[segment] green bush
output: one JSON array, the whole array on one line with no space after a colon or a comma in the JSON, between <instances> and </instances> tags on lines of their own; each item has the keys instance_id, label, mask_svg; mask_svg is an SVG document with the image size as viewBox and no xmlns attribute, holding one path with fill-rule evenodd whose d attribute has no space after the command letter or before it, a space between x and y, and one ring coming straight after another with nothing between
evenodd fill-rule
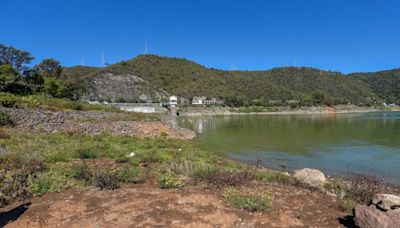
<instances>
[{"instance_id":1,"label":"green bush","mask_svg":"<svg viewBox=\"0 0 400 228\"><path fill-rule=\"evenodd\" d=\"M224 192L223 196L225 200L231 207L239 209L243 209L251 212L258 211L263 211L270 207L272 204L273 197L271 195L258 190L253 192L243 193L241 193L237 190L233 188L229 188Z\"/></svg>"},{"instance_id":2,"label":"green bush","mask_svg":"<svg viewBox=\"0 0 400 228\"><path fill-rule=\"evenodd\" d=\"M8 93L4 93L0 92L0 105L4 107L9 108L14 107L16 103L16 97L13 95Z\"/></svg>"},{"instance_id":3,"label":"green bush","mask_svg":"<svg viewBox=\"0 0 400 228\"><path fill-rule=\"evenodd\" d=\"M339 208L341 211L346 212L351 214L352 213L354 208L358 205L358 203L350 199L342 199L340 203Z\"/></svg>"},{"instance_id":4,"label":"green bush","mask_svg":"<svg viewBox=\"0 0 400 228\"><path fill-rule=\"evenodd\" d=\"M35 177L36 173L42 170L44 166L41 161L28 155L23 156L14 154L6 154L1 157L0 162L0 207L1 207L15 200L28 198L30 196L30 192L28 190L28 184L30 179Z\"/></svg>"},{"instance_id":5,"label":"green bush","mask_svg":"<svg viewBox=\"0 0 400 228\"><path fill-rule=\"evenodd\" d=\"M264 181L270 183L274 183L285 184L287 185L291 183L292 181L292 177L290 176L288 176L281 172L273 171L260 171L255 174L255 179L257 180Z\"/></svg>"},{"instance_id":6,"label":"green bush","mask_svg":"<svg viewBox=\"0 0 400 228\"><path fill-rule=\"evenodd\" d=\"M98 157L98 155L96 151L92 150L82 149L80 149L76 152L78 153L78 157L82 159L87 159L94 158Z\"/></svg>"},{"instance_id":7,"label":"green bush","mask_svg":"<svg viewBox=\"0 0 400 228\"><path fill-rule=\"evenodd\" d=\"M123 169L119 169L116 174L118 178L121 182L130 183L137 183L140 181L139 178L140 170L137 168L125 168Z\"/></svg>"},{"instance_id":8,"label":"green bush","mask_svg":"<svg viewBox=\"0 0 400 228\"><path fill-rule=\"evenodd\" d=\"M120 187L119 180L118 176L108 170L105 170L95 173L93 182L94 186L99 188L102 190L114 190L119 188Z\"/></svg>"},{"instance_id":9,"label":"green bush","mask_svg":"<svg viewBox=\"0 0 400 228\"><path fill-rule=\"evenodd\" d=\"M72 186L69 182L67 176L56 172L51 171L49 172L39 174L36 178L30 178L29 182L28 191L34 195L39 196L43 195L49 192L60 192Z\"/></svg>"},{"instance_id":10,"label":"green bush","mask_svg":"<svg viewBox=\"0 0 400 228\"><path fill-rule=\"evenodd\" d=\"M84 180L88 182L90 182L92 179L92 173L88 166L84 164L78 164L73 166L72 166L70 170L70 176L76 179L80 180Z\"/></svg>"},{"instance_id":11,"label":"green bush","mask_svg":"<svg viewBox=\"0 0 400 228\"><path fill-rule=\"evenodd\" d=\"M65 154L61 152L55 152L57 153L52 153L45 157L45 162L50 163L62 162L66 162L70 160L69 159L66 154Z\"/></svg>"},{"instance_id":12,"label":"green bush","mask_svg":"<svg viewBox=\"0 0 400 228\"><path fill-rule=\"evenodd\" d=\"M11 119L9 115L7 113L1 112L0 113L0 126L11 125L15 124L14 123Z\"/></svg>"},{"instance_id":13,"label":"green bush","mask_svg":"<svg viewBox=\"0 0 400 228\"><path fill-rule=\"evenodd\" d=\"M158 186L162 189L178 188L182 186L182 182L176 178L176 177L173 173L169 172L168 172L161 174L158 180Z\"/></svg>"}]
</instances>

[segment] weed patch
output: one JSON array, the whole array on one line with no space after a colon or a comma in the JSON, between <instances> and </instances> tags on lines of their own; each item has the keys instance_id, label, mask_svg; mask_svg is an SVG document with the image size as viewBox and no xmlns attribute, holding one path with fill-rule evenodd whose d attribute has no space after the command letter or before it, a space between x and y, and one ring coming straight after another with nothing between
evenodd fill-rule
<instances>
[{"instance_id":1,"label":"weed patch","mask_svg":"<svg viewBox=\"0 0 400 228\"><path fill-rule=\"evenodd\" d=\"M68 177L60 172L51 171L49 172L40 173L36 178L31 177L29 181L29 184L28 191L34 195L39 196L43 195L49 192L60 192L68 188L73 186L69 181Z\"/></svg>"},{"instance_id":2,"label":"weed patch","mask_svg":"<svg viewBox=\"0 0 400 228\"><path fill-rule=\"evenodd\" d=\"M259 190L255 190L251 192L240 192L234 188L228 188L223 194L224 200L232 207L238 209L243 209L251 212L260 211L264 211L272 205L272 201L273 199L272 195L268 193L264 193L263 191Z\"/></svg>"},{"instance_id":3,"label":"weed patch","mask_svg":"<svg viewBox=\"0 0 400 228\"><path fill-rule=\"evenodd\" d=\"M167 172L161 174L158 180L158 186L162 189L178 188L182 186L182 182L178 179L177 179L176 175L171 172Z\"/></svg>"},{"instance_id":4,"label":"weed patch","mask_svg":"<svg viewBox=\"0 0 400 228\"><path fill-rule=\"evenodd\" d=\"M110 171L106 170L107 171L100 171L95 173L93 179L94 186L99 188L102 190L114 190L119 188L120 187L119 180L116 174L115 174Z\"/></svg>"},{"instance_id":5,"label":"weed patch","mask_svg":"<svg viewBox=\"0 0 400 228\"><path fill-rule=\"evenodd\" d=\"M26 155L26 157L22 157L21 155L9 154L11 155L6 155L0 159L0 207L5 205L14 200L19 199L24 199L30 197L30 193L28 190L29 180L35 177L38 172L44 169L44 165L41 161Z\"/></svg>"}]
</instances>

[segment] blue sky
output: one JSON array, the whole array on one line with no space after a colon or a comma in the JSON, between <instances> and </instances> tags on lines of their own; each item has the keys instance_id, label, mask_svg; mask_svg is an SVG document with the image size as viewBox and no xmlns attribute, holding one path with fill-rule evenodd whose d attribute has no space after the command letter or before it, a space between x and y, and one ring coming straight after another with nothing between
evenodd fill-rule
<instances>
[{"instance_id":1,"label":"blue sky","mask_svg":"<svg viewBox=\"0 0 400 228\"><path fill-rule=\"evenodd\" d=\"M400 1L380 0L247 0L145 0L138 1L108 0L70 0L66 1L46 0L0 0L0 43L13 46L30 51L36 58L35 63L45 58L53 57L61 61L64 66L80 65L82 57L86 65L100 66L102 52L107 62L111 63L132 58L144 52L144 43L147 42L149 53L167 56L182 57L193 60L208 67L223 69L230 69L232 62L241 70L259 70L288 65L308 66L345 72L364 71L374 71L400 67Z\"/></svg>"}]
</instances>

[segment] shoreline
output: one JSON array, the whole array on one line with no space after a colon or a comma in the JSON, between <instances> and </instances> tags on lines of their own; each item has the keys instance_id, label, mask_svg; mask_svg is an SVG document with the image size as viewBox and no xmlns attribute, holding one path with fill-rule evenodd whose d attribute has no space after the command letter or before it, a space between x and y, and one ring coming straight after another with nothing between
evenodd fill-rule
<instances>
[{"instance_id":1,"label":"shoreline","mask_svg":"<svg viewBox=\"0 0 400 228\"><path fill-rule=\"evenodd\" d=\"M258 112L245 112L217 111L213 112L209 110L205 110L198 112L180 112L180 116L190 117L203 116L219 116L242 115L312 115L316 114L321 115L325 115L348 114L366 113L381 112L399 112L400 109L389 109L385 110L374 108L370 108L372 109L344 110L329 111L325 110L294 110L280 111Z\"/></svg>"}]
</instances>

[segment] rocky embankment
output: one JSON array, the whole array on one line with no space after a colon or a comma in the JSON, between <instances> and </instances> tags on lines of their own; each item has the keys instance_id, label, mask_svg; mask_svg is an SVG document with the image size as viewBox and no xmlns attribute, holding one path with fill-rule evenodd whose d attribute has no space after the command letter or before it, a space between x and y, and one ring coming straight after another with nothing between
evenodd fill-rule
<instances>
[{"instance_id":1,"label":"rocky embankment","mask_svg":"<svg viewBox=\"0 0 400 228\"><path fill-rule=\"evenodd\" d=\"M192 139L196 137L195 133L190 130L182 128L167 121L157 121L135 120L130 113L98 112L74 111L52 111L41 109L0 108L0 110L10 115L17 128L48 133L78 133L88 135L108 134L122 136L150 137L155 136L159 136L162 134L166 134L171 137L185 139Z\"/></svg>"},{"instance_id":2,"label":"rocky embankment","mask_svg":"<svg viewBox=\"0 0 400 228\"><path fill-rule=\"evenodd\" d=\"M88 79L88 88L84 92L81 98L84 100L95 101L123 102L153 102L158 101L159 97L167 96L168 94L164 91L162 89L156 88L148 82L138 76L130 74L122 74L102 73L92 77Z\"/></svg>"}]
</instances>

